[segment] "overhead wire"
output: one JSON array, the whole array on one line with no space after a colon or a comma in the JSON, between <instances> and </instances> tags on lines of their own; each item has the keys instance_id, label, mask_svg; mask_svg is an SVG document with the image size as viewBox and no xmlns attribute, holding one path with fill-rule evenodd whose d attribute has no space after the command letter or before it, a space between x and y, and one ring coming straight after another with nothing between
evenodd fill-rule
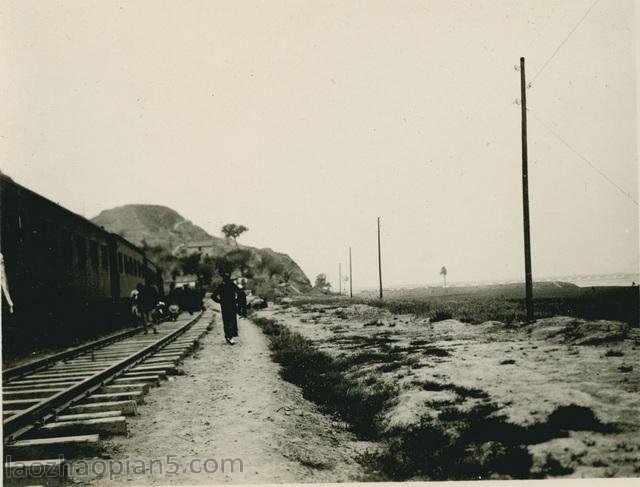
<instances>
[{"instance_id":1,"label":"overhead wire","mask_svg":"<svg viewBox=\"0 0 640 487\"><path fill-rule=\"evenodd\" d=\"M514 101L510 101L501 107L503 108L498 112L488 122L483 125L486 130L486 139L491 138L494 132L495 127L497 123L507 111ZM540 30L536 30L524 50L525 53L530 49L534 42L540 38L542 34L547 28L551 20L554 16L560 4L556 2L546 21ZM464 147L464 149L456 154L448 157L452 158L460 159L468 153L473 147L477 143L477 139L472 139ZM500 89L496 92L503 93L507 84L512 79L508 76L504 76L500 84ZM471 112L476 112L475 108L479 107L481 103L478 103ZM484 100L488 100L488 96L482 99Z\"/></svg>"},{"instance_id":2,"label":"overhead wire","mask_svg":"<svg viewBox=\"0 0 640 487\"><path fill-rule=\"evenodd\" d=\"M568 149L589 166L614 187L637 206L640 206L637 200L627 191L623 188L610 177L606 173L569 143L553 129L550 125L546 123L533 111L528 108L527 112L531 113L538 123L542 126Z\"/></svg>"},{"instance_id":3,"label":"overhead wire","mask_svg":"<svg viewBox=\"0 0 640 487\"><path fill-rule=\"evenodd\" d=\"M536 73L531 80L531 83L537 79L537 78L544 70L550 63L564 45L583 22L596 5L600 0L595 0L587 10L585 13L574 26L567 35L557 47Z\"/></svg>"},{"instance_id":4,"label":"overhead wire","mask_svg":"<svg viewBox=\"0 0 640 487\"><path fill-rule=\"evenodd\" d=\"M545 123L536 113L527 107L527 112L531 113L537 121L541 125L552 135L568 149L584 162L590 166L594 170L603 178L637 206L640 206L637 200L627 191L618 184L601 169L589 159L580 152L556 132L550 125ZM529 83L533 83L547 67L570 38L584 21L600 0L595 0L543 64L533 77Z\"/></svg>"}]
</instances>

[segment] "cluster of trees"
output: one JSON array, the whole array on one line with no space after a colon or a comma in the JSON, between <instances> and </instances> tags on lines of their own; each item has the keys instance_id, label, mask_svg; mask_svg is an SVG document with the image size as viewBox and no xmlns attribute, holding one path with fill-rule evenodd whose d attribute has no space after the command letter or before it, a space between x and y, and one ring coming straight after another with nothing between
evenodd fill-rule
<instances>
[{"instance_id":1,"label":"cluster of trees","mask_svg":"<svg viewBox=\"0 0 640 487\"><path fill-rule=\"evenodd\" d=\"M322 293L326 294L331 292L331 284L328 282L326 274L322 273L317 275L315 281L313 289Z\"/></svg>"},{"instance_id":2,"label":"cluster of trees","mask_svg":"<svg viewBox=\"0 0 640 487\"><path fill-rule=\"evenodd\" d=\"M203 287L210 290L219 284L222 273L229 273L236 277L243 276L246 280L247 288L263 298L273 300L278 294L286 292L289 285L294 286L292 282L292 272L278 255L270 251L264 251L239 247L237 239L249 229L245 225L228 224L223 226L221 230L224 236L235 244L234 248L221 255L216 256L204 255L198 252L180 256L174 256L161 246L151 246L143 242L143 246L148 256L164 268L166 273L173 279L180 275L195 275Z\"/></svg>"}]
</instances>

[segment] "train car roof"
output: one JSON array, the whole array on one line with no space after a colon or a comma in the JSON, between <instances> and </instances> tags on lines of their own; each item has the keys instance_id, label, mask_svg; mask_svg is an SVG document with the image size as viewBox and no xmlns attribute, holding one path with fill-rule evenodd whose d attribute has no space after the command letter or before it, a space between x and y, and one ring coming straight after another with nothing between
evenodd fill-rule
<instances>
[{"instance_id":1,"label":"train car roof","mask_svg":"<svg viewBox=\"0 0 640 487\"><path fill-rule=\"evenodd\" d=\"M90 220L66 208L44 196L14 181L11 177L0 171L0 182L15 186L21 190L44 201L60 210L67 215L80 221L85 224L90 226L108 236L112 236L124 244L137 251L144 253L144 250L139 247L120 235L119 234L107 231L104 227L97 225ZM146 260L152 264L157 268L159 267L149 259Z\"/></svg>"},{"instance_id":2,"label":"train car roof","mask_svg":"<svg viewBox=\"0 0 640 487\"><path fill-rule=\"evenodd\" d=\"M66 215L81 221L83 223L96 228L108 234L108 232L84 217L66 208L44 196L16 182L10 177L3 173L0 173L0 181L3 183L15 186L21 191L25 192L31 196L42 200L66 214Z\"/></svg>"},{"instance_id":3,"label":"train car roof","mask_svg":"<svg viewBox=\"0 0 640 487\"><path fill-rule=\"evenodd\" d=\"M109 232L100 227L101 229L123 244L137 251L144 252L143 249L142 249L117 233Z\"/></svg>"}]
</instances>

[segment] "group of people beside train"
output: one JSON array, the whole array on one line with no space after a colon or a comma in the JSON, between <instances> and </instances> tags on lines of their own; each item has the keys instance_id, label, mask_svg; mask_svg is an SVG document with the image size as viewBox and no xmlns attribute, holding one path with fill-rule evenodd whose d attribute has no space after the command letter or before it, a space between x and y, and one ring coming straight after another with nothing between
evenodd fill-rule
<instances>
[{"instance_id":1,"label":"group of people beside train","mask_svg":"<svg viewBox=\"0 0 640 487\"><path fill-rule=\"evenodd\" d=\"M154 334L158 333L156 325L162 321L169 319L175 320L181 311L186 311L191 314L202 309L203 305L204 292L201 288L179 287L172 282L166 296L162 297L157 287L149 284L139 283L131 293L131 310L135 323L142 326L146 335L150 326ZM237 315L247 317L247 297L241 281L234 282L228 272L223 272L222 281L210 297L221 306L221 310L225 339L230 345L234 345L238 332ZM5 273L3 257L0 253L0 292L9 308L9 312L13 312L13 306Z\"/></svg>"},{"instance_id":2,"label":"group of people beside train","mask_svg":"<svg viewBox=\"0 0 640 487\"><path fill-rule=\"evenodd\" d=\"M204 294L201 289L188 287L178 287L172 281L168 294L163 298L155 286L142 283L138 283L136 287L131 293L132 316L135 324L142 326L146 335L149 327L157 334L156 324L169 319L175 321L182 310L192 314L202 308Z\"/></svg>"},{"instance_id":3,"label":"group of people beside train","mask_svg":"<svg viewBox=\"0 0 640 487\"><path fill-rule=\"evenodd\" d=\"M136 322L144 328L146 334L150 326L155 334L157 331L156 324L167 319L175 319L181 310L192 313L201 309L203 305L204 292L201 288L179 287L172 283L164 301L162 301L157 289L153 286L140 283L131 295L132 301L132 312ZM237 316L247 317L247 296L242 282L232 280L229 272L221 273L222 281L211 294L211 299L220 304L225 339L229 345L235 345L235 339L238 335L238 327Z\"/></svg>"}]
</instances>

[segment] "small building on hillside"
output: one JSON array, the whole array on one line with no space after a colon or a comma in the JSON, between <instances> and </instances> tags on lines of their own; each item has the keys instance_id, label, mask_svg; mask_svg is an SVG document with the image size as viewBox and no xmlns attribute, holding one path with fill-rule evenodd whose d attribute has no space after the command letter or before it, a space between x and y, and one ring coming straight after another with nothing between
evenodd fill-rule
<instances>
[{"instance_id":1,"label":"small building on hillside","mask_svg":"<svg viewBox=\"0 0 640 487\"><path fill-rule=\"evenodd\" d=\"M213 240L205 240L203 241L197 241L186 243L180 250L186 254L199 253L210 256L214 255L214 249L215 249Z\"/></svg>"},{"instance_id":2,"label":"small building on hillside","mask_svg":"<svg viewBox=\"0 0 640 487\"><path fill-rule=\"evenodd\" d=\"M211 256L215 255L216 246L214 240L200 240L198 241L190 242L181 245L173 251L175 255L189 255L197 253L195 252L205 255Z\"/></svg>"}]
</instances>

